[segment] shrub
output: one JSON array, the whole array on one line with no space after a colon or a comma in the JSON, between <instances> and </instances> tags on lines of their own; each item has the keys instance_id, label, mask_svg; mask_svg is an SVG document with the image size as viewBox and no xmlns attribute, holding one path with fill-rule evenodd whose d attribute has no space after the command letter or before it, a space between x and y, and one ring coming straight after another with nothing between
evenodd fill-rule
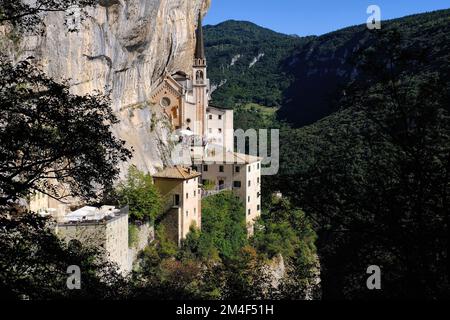
<instances>
[{"instance_id":1,"label":"shrub","mask_svg":"<svg viewBox=\"0 0 450 320\"><path fill-rule=\"evenodd\" d=\"M138 227L135 224L131 223L133 224L129 224L128 232L129 234L129 247L132 248L136 246L138 242L138 235L139 231Z\"/></svg>"},{"instance_id":2,"label":"shrub","mask_svg":"<svg viewBox=\"0 0 450 320\"><path fill-rule=\"evenodd\" d=\"M143 173L133 166L128 170L128 175L126 180L120 184L117 190L117 194L120 204L124 205L128 204L130 208L130 219L133 221L147 221L154 222L162 212L162 201L161 196L153 183L152 177L148 174Z\"/></svg>"}]
</instances>

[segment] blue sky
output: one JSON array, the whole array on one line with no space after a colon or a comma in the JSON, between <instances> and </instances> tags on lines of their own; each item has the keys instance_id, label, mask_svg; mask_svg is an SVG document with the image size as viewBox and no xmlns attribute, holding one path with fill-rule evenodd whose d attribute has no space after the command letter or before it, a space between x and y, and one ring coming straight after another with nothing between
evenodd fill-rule
<instances>
[{"instance_id":1,"label":"blue sky","mask_svg":"<svg viewBox=\"0 0 450 320\"><path fill-rule=\"evenodd\" d=\"M364 0L212 0L212 5L206 18L204 24L217 24L229 19L250 21L273 30L287 34L310 35L319 35L353 25L366 23L368 16L366 12L368 6L374 4L380 7L383 20L395 18L417 13L449 8L450 0L374 0L370 1Z\"/></svg>"}]
</instances>

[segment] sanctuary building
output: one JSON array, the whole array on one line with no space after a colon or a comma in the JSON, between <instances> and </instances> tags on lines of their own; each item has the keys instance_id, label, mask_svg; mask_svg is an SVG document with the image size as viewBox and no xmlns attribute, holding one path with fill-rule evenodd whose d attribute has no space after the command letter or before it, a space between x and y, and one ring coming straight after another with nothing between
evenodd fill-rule
<instances>
[{"instance_id":1,"label":"sanctuary building","mask_svg":"<svg viewBox=\"0 0 450 320\"><path fill-rule=\"evenodd\" d=\"M187 198L188 193L179 191L186 187L187 180L177 174L182 170L189 172L188 176L198 178L198 183L201 188L199 196L206 197L227 190L233 191L241 200L245 207L247 227L250 236L253 232L254 221L261 215L261 158L235 152L234 141L234 115L233 110L210 105L211 95L211 88L210 81L207 76L207 63L205 52L201 17L199 17L196 35L196 45L191 76L183 72L165 75L151 96L151 103L161 107L169 118L174 131L179 135L180 139L190 141L188 146L191 164L183 167L169 168L155 176L157 186L163 184L162 190L163 194L171 194L169 203L176 202L176 213L171 216L178 216L178 242L185 238L191 227L185 223L201 227L201 206L197 207L193 213L192 199ZM173 186L173 190L166 190L169 179ZM172 177L167 177L169 172L173 173ZM189 196L193 195L192 191Z\"/></svg>"}]
</instances>

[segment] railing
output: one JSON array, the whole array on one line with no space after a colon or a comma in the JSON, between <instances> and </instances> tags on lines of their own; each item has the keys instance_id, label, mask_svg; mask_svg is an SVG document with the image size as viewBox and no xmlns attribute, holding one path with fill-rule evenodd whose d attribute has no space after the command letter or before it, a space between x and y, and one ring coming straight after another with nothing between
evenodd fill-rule
<instances>
[{"instance_id":1,"label":"railing","mask_svg":"<svg viewBox=\"0 0 450 320\"><path fill-rule=\"evenodd\" d=\"M225 191L232 191L233 189L234 188L230 185L222 185L215 188L216 189L208 190L202 190L202 198L204 198L216 195Z\"/></svg>"}]
</instances>

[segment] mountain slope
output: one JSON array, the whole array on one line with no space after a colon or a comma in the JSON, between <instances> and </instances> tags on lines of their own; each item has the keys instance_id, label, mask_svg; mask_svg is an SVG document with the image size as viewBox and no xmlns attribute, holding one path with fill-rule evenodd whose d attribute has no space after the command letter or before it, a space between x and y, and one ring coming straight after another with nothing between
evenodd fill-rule
<instances>
[{"instance_id":1,"label":"mountain slope","mask_svg":"<svg viewBox=\"0 0 450 320\"><path fill-rule=\"evenodd\" d=\"M297 46L301 44L307 40L298 37L285 35L263 28L249 22L228 21L215 26L205 26L205 44L209 67L209 76L216 88L213 98L216 103L226 106L231 107L238 103L253 102L269 106L280 106L283 99L283 91L287 89L293 80L283 73L281 69L283 63Z\"/></svg>"},{"instance_id":2,"label":"mountain slope","mask_svg":"<svg viewBox=\"0 0 450 320\"><path fill-rule=\"evenodd\" d=\"M301 126L311 124L337 110L338 106L338 101L342 96L344 87L351 81L358 77L356 69L360 61L359 52L373 43L375 32L368 30L365 25L348 28L313 39L309 43L302 47L287 61L286 66L294 76L295 80L289 89L283 93L285 98L279 117L287 119L297 126ZM397 29L406 41L406 46L417 52L424 51L429 55L430 64L427 69L431 70L442 69L448 60L450 52L450 10L422 14L384 22L382 32ZM409 70L418 74L426 70Z\"/></svg>"},{"instance_id":3,"label":"mountain slope","mask_svg":"<svg viewBox=\"0 0 450 320\"><path fill-rule=\"evenodd\" d=\"M277 117L289 121L294 127L301 127L315 122L329 115L338 109L338 101L342 95L344 89L357 75L356 70L359 50L363 49L371 45L374 34L363 25L347 28L318 37L299 38L294 36L282 35L246 22L229 21L216 26L206 26L207 52L210 69L210 77L214 84L225 84L212 95L215 103L233 106L237 103L246 103L253 102L268 106L282 106ZM448 65L450 50L450 9L420 14L383 22L383 32L395 28L399 30L404 38L409 40L409 46L428 51L431 62L428 69L433 70ZM248 68L251 61L261 53L267 53L252 68ZM234 65L230 65L233 58L237 58L240 53L240 58ZM420 73L425 70L415 70Z\"/></svg>"}]
</instances>

